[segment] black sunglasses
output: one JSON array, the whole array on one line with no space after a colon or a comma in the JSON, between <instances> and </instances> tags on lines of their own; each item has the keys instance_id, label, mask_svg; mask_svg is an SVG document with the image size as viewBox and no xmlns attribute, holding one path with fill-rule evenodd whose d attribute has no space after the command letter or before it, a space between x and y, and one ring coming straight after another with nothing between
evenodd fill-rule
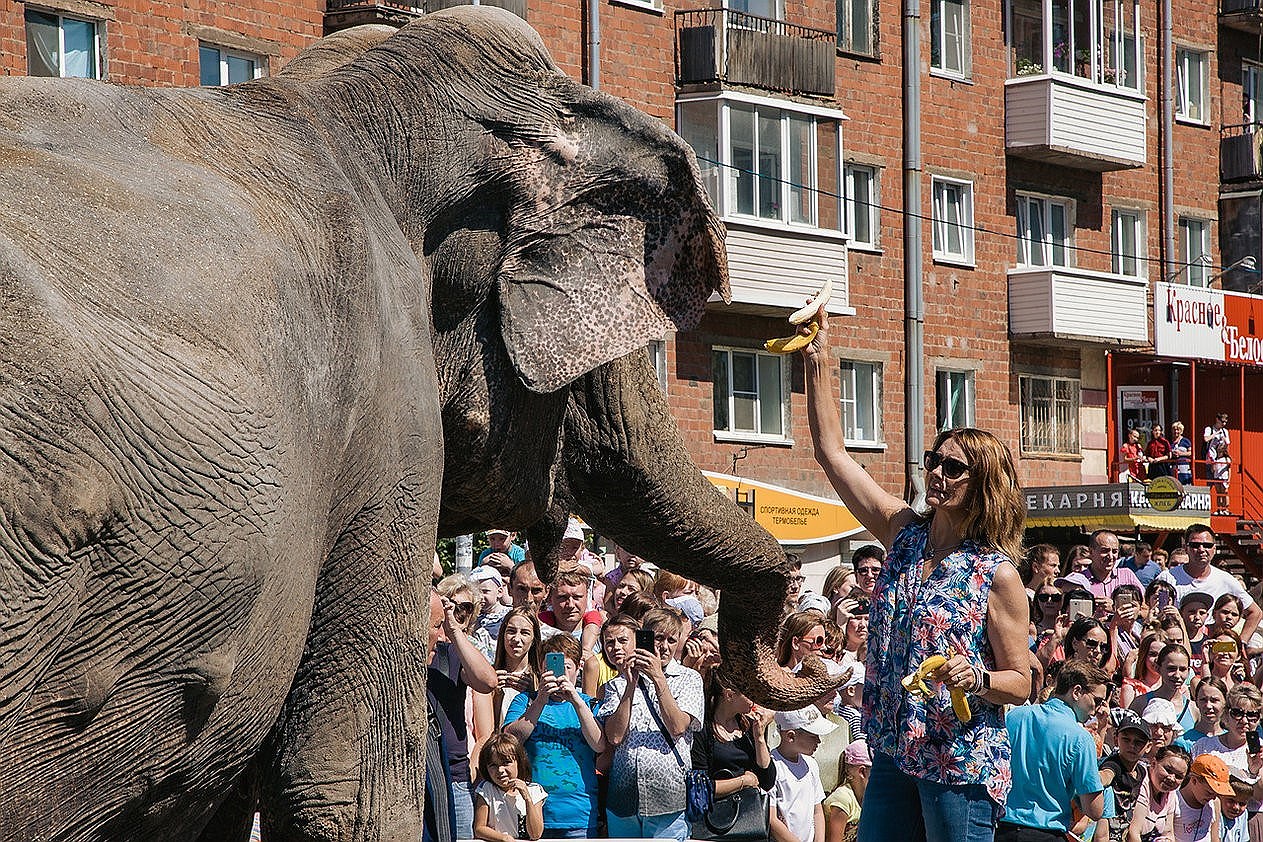
<instances>
[{"instance_id":1,"label":"black sunglasses","mask_svg":"<svg viewBox=\"0 0 1263 842\"><path fill-rule=\"evenodd\" d=\"M926 472L932 472L941 466L943 475L950 480L958 479L970 469L970 465L952 457L945 457L935 451L926 451L923 460Z\"/></svg>"},{"instance_id":2,"label":"black sunglasses","mask_svg":"<svg viewBox=\"0 0 1263 842\"><path fill-rule=\"evenodd\" d=\"M1233 717L1237 719L1258 721L1261 715L1260 711L1249 711L1236 707L1228 708L1228 713Z\"/></svg>"},{"instance_id":3,"label":"black sunglasses","mask_svg":"<svg viewBox=\"0 0 1263 842\"><path fill-rule=\"evenodd\" d=\"M1061 602L1063 597L1061 593L1041 593L1037 595L1037 600L1044 602Z\"/></svg>"},{"instance_id":4,"label":"black sunglasses","mask_svg":"<svg viewBox=\"0 0 1263 842\"><path fill-rule=\"evenodd\" d=\"M1216 547L1216 542L1190 541L1186 544L1191 548L1196 548L1211 549Z\"/></svg>"}]
</instances>

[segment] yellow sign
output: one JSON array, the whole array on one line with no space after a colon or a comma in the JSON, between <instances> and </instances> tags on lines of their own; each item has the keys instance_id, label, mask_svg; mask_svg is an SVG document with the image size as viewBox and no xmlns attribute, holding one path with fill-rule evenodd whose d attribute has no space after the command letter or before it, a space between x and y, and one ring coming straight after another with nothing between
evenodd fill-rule
<instances>
[{"instance_id":1,"label":"yellow sign","mask_svg":"<svg viewBox=\"0 0 1263 842\"><path fill-rule=\"evenodd\" d=\"M1155 478L1149 482L1145 490L1146 499L1155 511L1162 512L1169 512L1177 508L1184 499L1184 488L1174 477L1163 476Z\"/></svg>"},{"instance_id":2,"label":"yellow sign","mask_svg":"<svg viewBox=\"0 0 1263 842\"><path fill-rule=\"evenodd\" d=\"M711 482L744 509L780 543L787 545L801 545L827 542L862 532L864 528L841 502L803 493L750 479L709 472L702 472Z\"/></svg>"}]
</instances>

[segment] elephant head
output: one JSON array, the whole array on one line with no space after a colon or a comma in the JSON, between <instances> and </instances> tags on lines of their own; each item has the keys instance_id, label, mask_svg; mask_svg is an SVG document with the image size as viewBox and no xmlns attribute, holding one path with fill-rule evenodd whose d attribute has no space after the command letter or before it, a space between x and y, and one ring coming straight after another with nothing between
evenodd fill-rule
<instances>
[{"instance_id":1,"label":"elephant head","mask_svg":"<svg viewBox=\"0 0 1263 842\"><path fill-rule=\"evenodd\" d=\"M696 325L713 293L729 301L723 229L709 203L691 149L661 122L565 77L555 67L536 33L514 16L491 7L461 7L426 16L334 71L311 74L307 94L340 118L329 130L350 133L355 147L380 150L371 166L427 274L444 417L445 461L439 534L451 535L499 525L528 529L537 557L559 537L558 519L569 503L604 533L631 550L723 592L719 617L726 667L754 699L773 707L800 707L834 685L819 669L793 677L775 663L773 652L788 575L785 553L768 534L704 479L687 454L643 349L649 341ZM393 143L381 144L382 123L390 124Z\"/></svg>"}]
</instances>

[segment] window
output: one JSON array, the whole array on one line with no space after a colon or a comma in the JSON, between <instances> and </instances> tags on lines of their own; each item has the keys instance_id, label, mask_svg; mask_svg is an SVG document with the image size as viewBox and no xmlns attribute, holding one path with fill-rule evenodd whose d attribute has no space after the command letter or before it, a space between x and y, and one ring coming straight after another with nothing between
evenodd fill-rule
<instances>
[{"instance_id":1,"label":"window","mask_svg":"<svg viewBox=\"0 0 1263 842\"><path fill-rule=\"evenodd\" d=\"M973 264L973 232L972 183L959 181L935 177L933 181L933 258L944 261Z\"/></svg>"},{"instance_id":2,"label":"window","mask_svg":"<svg viewBox=\"0 0 1263 842\"><path fill-rule=\"evenodd\" d=\"M647 347L651 364L657 376L660 386L665 394L667 390L666 340L651 340Z\"/></svg>"},{"instance_id":3,"label":"window","mask_svg":"<svg viewBox=\"0 0 1263 842\"><path fill-rule=\"evenodd\" d=\"M1112 213L1111 226L1111 271L1116 274L1132 277L1144 277L1143 262L1141 258L1143 243L1142 215L1140 211L1125 209L1114 209Z\"/></svg>"},{"instance_id":4,"label":"window","mask_svg":"<svg viewBox=\"0 0 1263 842\"><path fill-rule=\"evenodd\" d=\"M1064 200L1017 194L1017 219L1018 265L1035 267L1068 266L1071 252L1071 202Z\"/></svg>"},{"instance_id":5,"label":"window","mask_svg":"<svg viewBox=\"0 0 1263 842\"><path fill-rule=\"evenodd\" d=\"M1180 269L1186 273L1186 282L1193 286L1207 286L1211 276L1210 269L1212 262L1209 240L1209 224L1205 221L1180 216L1178 225Z\"/></svg>"},{"instance_id":6,"label":"window","mask_svg":"<svg viewBox=\"0 0 1263 842\"><path fill-rule=\"evenodd\" d=\"M1243 110L1243 122L1247 124L1254 124L1263 123L1263 65L1243 61L1242 66Z\"/></svg>"},{"instance_id":7,"label":"window","mask_svg":"<svg viewBox=\"0 0 1263 842\"><path fill-rule=\"evenodd\" d=\"M262 71L263 62L258 56L235 52L204 44L199 46L200 84L204 86L212 86L236 84L263 76Z\"/></svg>"},{"instance_id":8,"label":"window","mask_svg":"<svg viewBox=\"0 0 1263 842\"><path fill-rule=\"evenodd\" d=\"M881 421L882 365L877 363L843 361L841 365L841 398L842 416L847 444L873 444L882 442Z\"/></svg>"},{"instance_id":9,"label":"window","mask_svg":"<svg viewBox=\"0 0 1263 842\"><path fill-rule=\"evenodd\" d=\"M1040 75L1052 72L1071 75L1094 83L1139 91L1143 89L1143 40L1141 36L1139 0L1008 0L1007 45L1009 49L1009 73L1011 77ZM1051 38L1045 41L1045 12L1051 25Z\"/></svg>"},{"instance_id":10,"label":"window","mask_svg":"<svg viewBox=\"0 0 1263 842\"><path fill-rule=\"evenodd\" d=\"M758 352L717 348L712 351L714 430L718 432L760 437L784 438L784 396L782 357Z\"/></svg>"},{"instance_id":11,"label":"window","mask_svg":"<svg viewBox=\"0 0 1263 842\"><path fill-rule=\"evenodd\" d=\"M837 46L839 50L871 56L876 56L876 43L874 21L874 8L876 0L837 0Z\"/></svg>"},{"instance_id":12,"label":"window","mask_svg":"<svg viewBox=\"0 0 1263 842\"><path fill-rule=\"evenodd\" d=\"M1207 74L1208 59L1206 53L1184 48L1177 48L1176 53L1176 118L1201 123L1207 122L1208 115Z\"/></svg>"},{"instance_id":13,"label":"window","mask_svg":"<svg viewBox=\"0 0 1263 842\"><path fill-rule=\"evenodd\" d=\"M765 18L777 20L782 19L779 0L725 0L723 6L734 11L741 12ZM660 0L655 0L655 6L660 8Z\"/></svg>"},{"instance_id":14,"label":"window","mask_svg":"<svg viewBox=\"0 0 1263 842\"><path fill-rule=\"evenodd\" d=\"M38 11L27 8L24 13L27 47L28 75L42 77L87 78L101 78L97 22L64 17L55 13Z\"/></svg>"},{"instance_id":15,"label":"window","mask_svg":"<svg viewBox=\"0 0 1263 842\"><path fill-rule=\"evenodd\" d=\"M1019 379L1021 411L1021 448L1024 453L1076 454L1080 453L1078 425L1080 398L1080 382L1074 379L1022 375Z\"/></svg>"},{"instance_id":16,"label":"window","mask_svg":"<svg viewBox=\"0 0 1263 842\"><path fill-rule=\"evenodd\" d=\"M969 15L968 0L931 0L930 11L931 69L964 78L970 74L970 48Z\"/></svg>"},{"instance_id":17,"label":"window","mask_svg":"<svg viewBox=\"0 0 1263 842\"><path fill-rule=\"evenodd\" d=\"M841 149L840 112L804 106L805 111L793 110L794 103L786 102L784 108L730 94L718 97L711 95L677 102L679 133L695 150L703 179L721 215L734 221L758 222L839 232L843 231L843 209L840 158ZM728 139L721 148L720 138Z\"/></svg>"},{"instance_id":18,"label":"window","mask_svg":"<svg viewBox=\"0 0 1263 842\"><path fill-rule=\"evenodd\" d=\"M877 173L874 167L846 164L845 169L845 229L851 239L851 246L876 249L879 231L879 204L877 196Z\"/></svg>"},{"instance_id":19,"label":"window","mask_svg":"<svg viewBox=\"0 0 1263 842\"><path fill-rule=\"evenodd\" d=\"M973 371L949 370L939 370L936 377L937 391L937 426L939 431L964 427L971 427L974 423L974 375Z\"/></svg>"}]
</instances>

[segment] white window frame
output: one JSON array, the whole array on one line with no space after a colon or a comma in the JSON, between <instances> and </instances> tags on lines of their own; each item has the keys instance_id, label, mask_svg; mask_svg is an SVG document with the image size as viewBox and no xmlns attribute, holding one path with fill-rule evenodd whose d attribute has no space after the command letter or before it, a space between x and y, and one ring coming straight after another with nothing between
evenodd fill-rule
<instances>
[{"instance_id":1,"label":"white window frame","mask_svg":"<svg viewBox=\"0 0 1263 842\"><path fill-rule=\"evenodd\" d=\"M930 14L929 19L931 51L931 69L933 73L961 79L968 79L971 75L971 0L930 0ZM949 54L948 46L948 16L943 13L948 6L959 6L961 10L960 23L961 30L957 35L950 54L955 56L956 62L949 63L946 59ZM933 57L936 38L938 43L938 57L937 63Z\"/></svg>"},{"instance_id":2,"label":"white window frame","mask_svg":"<svg viewBox=\"0 0 1263 842\"><path fill-rule=\"evenodd\" d=\"M764 17L775 20L784 20L784 0L771 0L772 11L772 15L768 16L759 15L757 12L748 11L744 8L737 8L732 0L723 0L722 4L722 8L757 17ZM646 0L634 0L634 2L643 2ZM749 7L748 2L742 5ZM658 8L662 8L659 3Z\"/></svg>"},{"instance_id":3,"label":"white window frame","mask_svg":"<svg viewBox=\"0 0 1263 842\"><path fill-rule=\"evenodd\" d=\"M1140 209L1120 207L1111 209L1111 270L1113 274L1129 277L1147 278L1145 213ZM1131 228L1135 252L1130 258L1135 263L1133 271L1128 271L1123 261L1129 256L1124 254L1122 233L1127 227Z\"/></svg>"},{"instance_id":4,"label":"white window frame","mask_svg":"<svg viewBox=\"0 0 1263 842\"><path fill-rule=\"evenodd\" d=\"M1209 105L1208 75L1210 58L1207 52L1187 47L1176 47L1176 97L1175 116L1177 120L1202 125L1209 125ZM1193 61L1196 57L1195 68Z\"/></svg>"},{"instance_id":5,"label":"white window frame","mask_svg":"<svg viewBox=\"0 0 1263 842\"><path fill-rule=\"evenodd\" d=\"M713 428L714 438L719 441L748 441L774 443L792 443L789 427L789 404L790 392L789 369L785 356L771 354L751 348L715 345L711 347L713 371L714 354L727 354L726 366L728 381L726 385L728 429ZM781 433L766 433L759 429L743 430L733 428L733 421L735 417L734 392L732 385L733 364L732 359L734 353L756 357L755 372L756 379L761 375L757 360L763 358L774 360L778 365L780 399L779 404ZM757 426L761 426L763 396L760 388L761 384L756 384L754 418ZM714 417L712 412L712 426L714 426ZM712 396L716 393L713 387Z\"/></svg>"},{"instance_id":6,"label":"white window frame","mask_svg":"<svg viewBox=\"0 0 1263 842\"><path fill-rule=\"evenodd\" d=\"M725 91L677 97L676 122L677 132L693 145L706 187L721 218L746 225L783 231L806 232L826 237L842 239L844 226L843 189L831 190L826 195L819 190L821 157L831 158L837 164L830 183L843 185L842 121L847 119L844 113L836 109L771 98L745 92ZM782 112L782 176L781 212L778 219L736 212L738 172L733 164L731 118L732 106L774 109ZM788 138L788 115L811 120L814 128L808 165L814 224L788 221L791 197L787 149ZM686 123L683 112L687 107L691 122L703 117L715 119L713 138L705 137L704 143L715 142L715 149L698 149L702 139L693 140L693 122ZM827 156L820 153L821 124L832 123L836 129ZM822 215L837 220L837 227L821 227ZM823 215L821 205L827 201L836 201L838 206L826 208Z\"/></svg>"},{"instance_id":7,"label":"white window frame","mask_svg":"<svg viewBox=\"0 0 1263 842\"><path fill-rule=\"evenodd\" d=\"M71 78L66 76L65 21L90 24L92 28L93 40L93 63L94 75L81 78L104 79L104 58L101 47L103 22L97 19L72 15L65 15L55 9L45 8L32 8L28 7L28 11L52 17L57 19L58 41L58 78ZM24 12L23 17L23 36L26 41L26 47L29 52L29 36L26 31L29 25ZM28 73L30 59L28 54Z\"/></svg>"},{"instance_id":8,"label":"white window frame","mask_svg":"<svg viewBox=\"0 0 1263 842\"><path fill-rule=\"evenodd\" d=\"M873 57L878 54L876 18L878 9L877 0L836 0L837 49L843 52ZM867 26L866 44L856 46L852 37L854 11L856 7L866 7Z\"/></svg>"},{"instance_id":9,"label":"white window frame","mask_svg":"<svg viewBox=\"0 0 1263 842\"><path fill-rule=\"evenodd\" d=\"M1079 416L1081 404L1081 384L1079 379L1028 374L1020 374L1019 379L1020 440L1022 454L1081 455ZM1047 385L1047 395L1043 400L1047 400L1048 439L1044 441L1034 441L1035 416L1035 402L1032 386L1036 380ZM1058 385L1068 393L1064 399L1058 394Z\"/></svg>"},{"instance_id":10,"label":"white window frame","mask_svg":"<svg viewBox=\"0 0 1263 842\"><path fill-rule=\"evenodd\" d=\"M974 266L974 215L973 182L938 176L932 176L933 259L940 262L969 266ZM955 189L960 191L959 222L951 223L945 217L949 192ZM957 226L960 230L961 249L959 253L947 251L945 247L949 231Z\"/></svg>"},{"instance_id":11,"label":"white window frame","mask_svg":"<svg viewBox=\"0 0 1263 842\"><path fill-rule=\"evenodd\" d=\"M844 360L840 362L841 414L846 437L845 442L847 446L864 448L885 447L884 436L882 428L883 363L858 360ZM861 383L866 385L871 402L865 407L860 400ZM853 435L859 429L872 430L872 435L866 437ZM857 423L856 419L862 419L862 423Z\"/></svg>"},{"instance_id":12,"label":"white window frame","mask_svg":"<svg viewBox=\"0 0 1263 842\"><path fill-rule=\"evenodd\" d=\"M939 433L953 427L949 402L952 392L952 381L959 377L964 389L964 420L958 427L972 427L975 423L975 374L973 370L954 368L941 368L936 370L936 420Z\"/></svg>"},{"instance_id":13,"label":"white window frame","mask_svg":"<svg viewBox=\"0 0 1263 842\"><path fill-rule=\"evenodd\" d=\"M219 75L220 81L214 86L222 86L230 84L228 80L228 58L234 58L253 62L254 71L252 79L258 79L266 75L266 61L263 55L230 49L210 42L199 42L199 82L201 74L201 53L202 49L218 51L219 55Z\"/></svg>"},{"instance_id":14,"label":"white window frame","mask_svg":"<svg viewBox=\"0 0 1263 842\"><path fill-rule=\"evenodd\" d=\"M1263 64L1242 60L1243 123L1253 126L1263 122Z\"/></svg>"},{"instance_id":15,"label":"white window frame","mask_svg":"<svg viewBox=\"0 0 1263 842\"><path fill-rule=\"evenodd\" d=\"M667 381L667 344L665 339L652 340L648 343L647 350L651 364L653 367L660 386L664 394L668 394Z\"/></svg>"},{"instance_id":16,"label":"white window frame","mask_svg":"<svg viewBox=\"0 0 1263 842\"><path fill-rule=\"evenodd\" d=\"M1180 216L1177 225L1178 232L1180 268L1177 277L1182 274L1185 282L1191 286L1207 287L1212 277L1213 258L1211 253L1210 234L1211 225L1209 221L1192 217Z\"/></svg>"},{"instance_id":17,"label":"white window frame","mask_svg":"<svg viewBox=\"0 0 1263 842\"><path fill-rule=\"evenodd\" d=\"M1075 213L1075 202L1070 199L1030 193L1018 192L1016 196L1017 248L1017 265L1022 267L1041 268L1068 267L1073 265ZM1063 236L1059 241L1053 238L1053 217L1059 214L1062 220ZM1035 230L1033 209L1037 209L1041 231Z\"/></svg>"},{"instance_id":18,"label":"white window frame","mask_svg":"<svg viewBox=\"0 0 1263 842\"><path fill-rule=\"evenodd\" d=\"M880 227L879 169L873 166L851 163L846 163L844 167L844 230L850 239L849 247L872 250L879 250ZM867 231L857 230L856 221L857 197L859 192L856 188L858 179L867 180Z\"/></svg>"}]
</instances>

